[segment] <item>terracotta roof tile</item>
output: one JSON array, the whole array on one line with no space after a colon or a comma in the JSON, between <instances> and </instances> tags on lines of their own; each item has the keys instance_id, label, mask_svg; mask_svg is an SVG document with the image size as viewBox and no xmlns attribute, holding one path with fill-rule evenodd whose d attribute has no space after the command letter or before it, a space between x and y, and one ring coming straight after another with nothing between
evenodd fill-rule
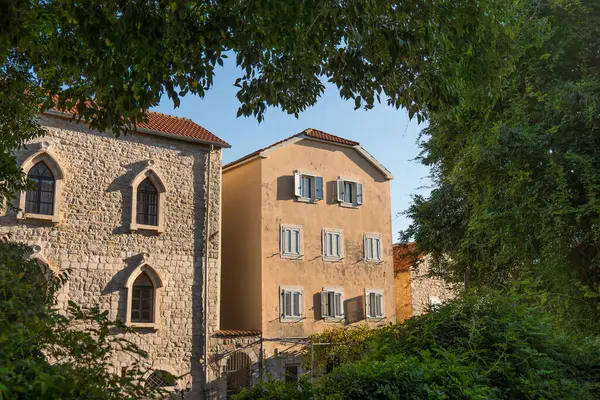
<instances>
[{"instance_id":1,"label":"terracotta roof tile","mask_svg":"<svg viewBox=\"0 0 600 400\"><path fill-rule=\"evenodd\" d=\"M422 258L424 256L422 254L416 255L416 243L411 242L406 244L398 243L393 245L393 263L395 272L404 272L409 271L410 267L415 263L416 259Z\"/></svg>"},{"instance_id":2,"label":"terracotta roof tile","mask_svg":"<svg viewBox=\"0 0 600 400\"><path fill-rule=\"evenodd\" d=\"M215 332L213 336L220 337L230 337L251 336L257 336L261 335L261 331L255 330L219 330Z\"/></svg>"},{"instance_id":3,"label":"terracotta roof tile","mask_svg":"<svg viewBox=\"0 0 600 400\"><path fill-rule=\"evenodd\" d=\"M359 145L359 142L352 141L338 136L332 135L322 131L311 128L308 129L265 147L255 151L242 157L223 166L223 169L225 169L250 159L258 155L262 152L278 145L295 137L305 135L312 138L331 142L348 146L355 146Z\"/></svg>"},{"instance_id":4,"label":"terracotta roof tile","mask_svg":"<svg viewBox=\"0 0 600 400\"><path fill-rule=\"evenodd\" d=\"M138 123L137 127L143 129L180 137L185 138L190 138L200 140L207 143L225 147L231 147L228 143L218 137L206 129L189 119L174 116L152 111L148 111L147 116L147 122ZM71 110L60 110L55 107L50 110L72 116L75 113Z\"/></svg>"}]
</instances>

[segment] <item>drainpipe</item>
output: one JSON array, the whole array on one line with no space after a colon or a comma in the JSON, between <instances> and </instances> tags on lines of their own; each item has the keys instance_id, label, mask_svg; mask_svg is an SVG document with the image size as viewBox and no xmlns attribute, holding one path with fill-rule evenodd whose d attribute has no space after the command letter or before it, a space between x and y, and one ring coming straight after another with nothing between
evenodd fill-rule
<instances>
[{"instance_id":1,"label":"drainpipe","mask_svg":"<svg viewBox=\"0 0 600 400\"><path fill-rule=\"evenodd\" d=\"M212 154L214 147L211 143L208 155L207 178L208 181L206 187L207 192L206 197L206 228L205 242L204 285L204 338L203 342L204 346L203 352L204 364L204 392L208 394L208 353L207 355L208 347L208 296L209 292L208 283L209 276L208 272L209 260L209 249L210 227L210 208L211 168Z\"/></svg>"}]
</instances>

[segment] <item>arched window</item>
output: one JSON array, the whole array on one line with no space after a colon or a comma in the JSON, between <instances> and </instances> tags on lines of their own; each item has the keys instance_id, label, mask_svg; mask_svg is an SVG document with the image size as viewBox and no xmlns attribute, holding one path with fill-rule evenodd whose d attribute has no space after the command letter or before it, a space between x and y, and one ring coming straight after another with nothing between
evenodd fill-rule
<instances>
[{"instance_id":1,"label":"arched window","mask_svg":"<svg viewBox=\"0 0 600 400\"><path fill-rule=\"evenodd\" d=\"M133 231L140 230L151 230L159 232L164 232L165 209L167 189L161 178L152 167L148 167L138 174L131 183L132 191L132 208L130 229Z\"/></svg>"},{"instance_id":2,"label":"arched window","mask_svg":"<svg viewBox=\"0 0 600 400\"><path fill-rule=\"evenodd\" d=\"M19 203L20 212L18 218L22 219L27 218L46 220L56 223L60 222L60 209L61 189L64 178L64 174L62 169L56 160L48 151L48 144L43 144L42 149L25 160L21 166L23 171L34 186L28 191L21 192Z\"/></svg>"},{"instance_id":3,"label":"arched window","mask_svg":"<svg viewBox=\"0 0 600 400\"><path fill-rule=\"evenodd\" d=\"M155 289L153 284L146 272L142 272L134 282L132 292L131 321L135 323L139 322L146 323L150 323L154 322L154 299Z\"/></svg>"},{"instance_id":4,"label":"arched window","mask_svg":"<svg viewBox=\"0 0 600 400\"><path fill-rule=\"evenodd\" d=\"M175 377L171 374L165 371L157 370L152 372L152 374L146 379L146 383L149 387L158 388L156 387L166 388L170 388L174 386L176 382L175 381Z\"/></svg>"},{"instance_id":5,"label":"arched window","mask_svg":"<svg viewBox=\"0 0 600 400\"><path fill-rule=\"evenodd\" d=\"M158 225L158 191L150 179L151 178L145 178L139 185L137 189L137 216L136 220L137 224L147 225L151 225L155 226Z\"/></svg>"},{"instance_id":6,"label":"arched window","mask_svg":"<svg viewBox=\"0 0 600 400\"><path fill-rule=\"evenodd\" d=\"M33 182L33 188L26 193L26 203L25 212L30 213L48 215L52 215L54 207L55 179L51 171L45 163L42 161L36 164L29 170L28 179Z\"/></svg>"},{"instance_id":7,"label":"arched window","mask_svg":"<svg viewBox=\"0 0 600 400\"><path fill-rule=\"evenodd\" d=\"M163 286L163 282L157 272L144 259L130 274L125 283L125 287L127 290L127 302L126 319L125 323L130 326L142 328L160 329L161 323L160 313L161 305L161 295Z\"/></svg>"}]
</instances>

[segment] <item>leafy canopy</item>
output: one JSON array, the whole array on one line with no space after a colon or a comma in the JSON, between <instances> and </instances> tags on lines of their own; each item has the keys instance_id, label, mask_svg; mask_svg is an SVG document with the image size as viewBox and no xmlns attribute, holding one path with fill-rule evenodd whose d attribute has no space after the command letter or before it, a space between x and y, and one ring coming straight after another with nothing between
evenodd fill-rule
<instances>
[{"instance_id":1,"label":"leafy canopy","mask_svg":"<svg viewBox=\"0 0 600 400\"><path fill-rule=\"evenodd\" d=\"M312 0L289 2L270 0L246 2L234 1L124 1L8 0L0 4L0 167L11 163L10 151L42 133L31 121L39 104L42 110L55 106L60 110L73 110L93 128L124 134L145 118L146 111L166 95L178 106L182 96L193 94L202 97L212 86L215 73L227 56L234 56L242 74L235 82L240 106L238 114L263 119L267 107L273 106L295 115L316 103L324 89L323 80L336 84L342 99L354 99L356 107L371 108L381 97L395 107L403 107L422 121L427 111L455 104L459 98L468 99L472 104L489 103L498 84L513 68L511 61L520 53L519 34L525 23L519 18L518 3L489 0L416 0L402 1L366 0L331 2ZM17 169L0 168L1 194L20 189L23 183Z\"/></svg>"},{"instance_id":2,"label":"leafy canopy","mask_svg":"<svg viewBox=\"0 0 600 400\"><path fill-rule=\"evenodd\" d=\"M430 113L430 126L424 131L422 161L432 168L435 187L429 198L417 197L407 213L415 220L405 237L414 237L420 250L432 255L434 272L451 280L461 281L466 273L472 286L510 286L515 280L526 279L545 289L548 305L572 327L598 332L600 328L600 228L600 158L598 150L600 143L600 3L594 0L568 1L531 1L527 12L532 23L544 20L548 28L540 45L531 47L518 59L514 73L505 80L493 108L442 110Z\"/></svg>"}]
</instances>

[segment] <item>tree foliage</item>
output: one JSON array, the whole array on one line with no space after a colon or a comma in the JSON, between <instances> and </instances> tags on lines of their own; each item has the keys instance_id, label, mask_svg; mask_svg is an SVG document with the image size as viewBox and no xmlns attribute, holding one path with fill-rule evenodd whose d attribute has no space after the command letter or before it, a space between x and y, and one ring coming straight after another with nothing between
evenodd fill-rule
<instances>
[{"instance_id":1,"label":"tree foliage","mask_svg":"<svg viewBox=\"0 0 600 400\"><path fill-rule=\"evenodd\" d=\"M483 400L516 399L597 399L600 395L600 340L597 336L581 337L557 327L555 322L539 304L538 293L518 294L511 292L491 290L472 292L428 314L413 318L402 324L396 324L372 331L360 346L365 350L358 359L343 359L341 365L317 380L314 386L308 388L316 399L479 399ZM239 399L270 399L283 384L279 383L246 392ZM294 399L304 399L306 393L294 391Z\"/></svg>"},{"instance_id":2,"label":"tree foliage","mask_svg":"<svg viewBox=\"0 0 600 400\"><path fill-rule=\"evenodd\" d=\"M35 261L25 257L32 251L26 246L0 243L0 400L33 399L90 399L97 400L120 399L146 399L165 394L161 389L141 385L140 381L146 372L144 363L147 355L134 344L115 333L128 331L121 323L109 320L107 312L101 312L98 308L84 309L71 302L65 314L56 309L55 294L68 277L64 275L53 276ZM112 354L117 351L127 353L139 361L130 367L122 377L113 373Z\"/></svg>"},{"instance_id":3,"label":"tree foliage","mask_svg":"<svg viewBox=\"0 0 600 400\"><path fill-rule=\"evenodd\" d=\"M427 111L455 104L459 98L468 99L472 104L489 103L498 85L513 69L513 62L528 42L519 40L521 30L530 27L520 18L518 2L499 2L491 0L414 0L397 2L365 0L333 2L310 0L287 2L276 0L252 1L124 1L8 0L0 3L0 84L3 89L0 100L0 134L11 139L2 143L2 165L11 163L8 152L41 132L38 127L28 125L35 114L32 105L40 105L42 110L55 106L60 110L73 110L94 129L111 130L117 134L129 132L165 94L178 106L182 97L189 94L204 96L211 87L215 73L227 56L234 56L241 72L235 83L240 104L238 115L254 116L260 121L270 105L295 115L316 103L324 88L323 81L328 80L336 85L342 98L355 100L355 106L369 108L382 99L397 107L403 107L422 121ZM10 181L13 189L19 185L15 170L0 170L0 187Z\"/></svg>"},{"instance_id":4,"label":"tree foliage","mask_svg":"<svg viewBox=\"0 0 600 400\"><path fill-rule=\"evenodd\" d=\"M515 71L507 78L498 94L498 100L492 108L441 110L430 113L430 125L424 132L422 162L433 169L435 187L429 198L417 197L408 212L415 222L405 234L416 239L419 250L433 255L433 271L451 280L460 281L466 273L472 285L509 285L517 279L530 279L534 284L547 289L546 295L553 310L562 314L571 326L599 331L600 272L600 158L597 150L600 145L600 4L594 0L568 1L544 0L529 2L528 17L533 23L544 20L549 28L540 45L529 47L516 63Z\"/></svg>"}]
</instances>

